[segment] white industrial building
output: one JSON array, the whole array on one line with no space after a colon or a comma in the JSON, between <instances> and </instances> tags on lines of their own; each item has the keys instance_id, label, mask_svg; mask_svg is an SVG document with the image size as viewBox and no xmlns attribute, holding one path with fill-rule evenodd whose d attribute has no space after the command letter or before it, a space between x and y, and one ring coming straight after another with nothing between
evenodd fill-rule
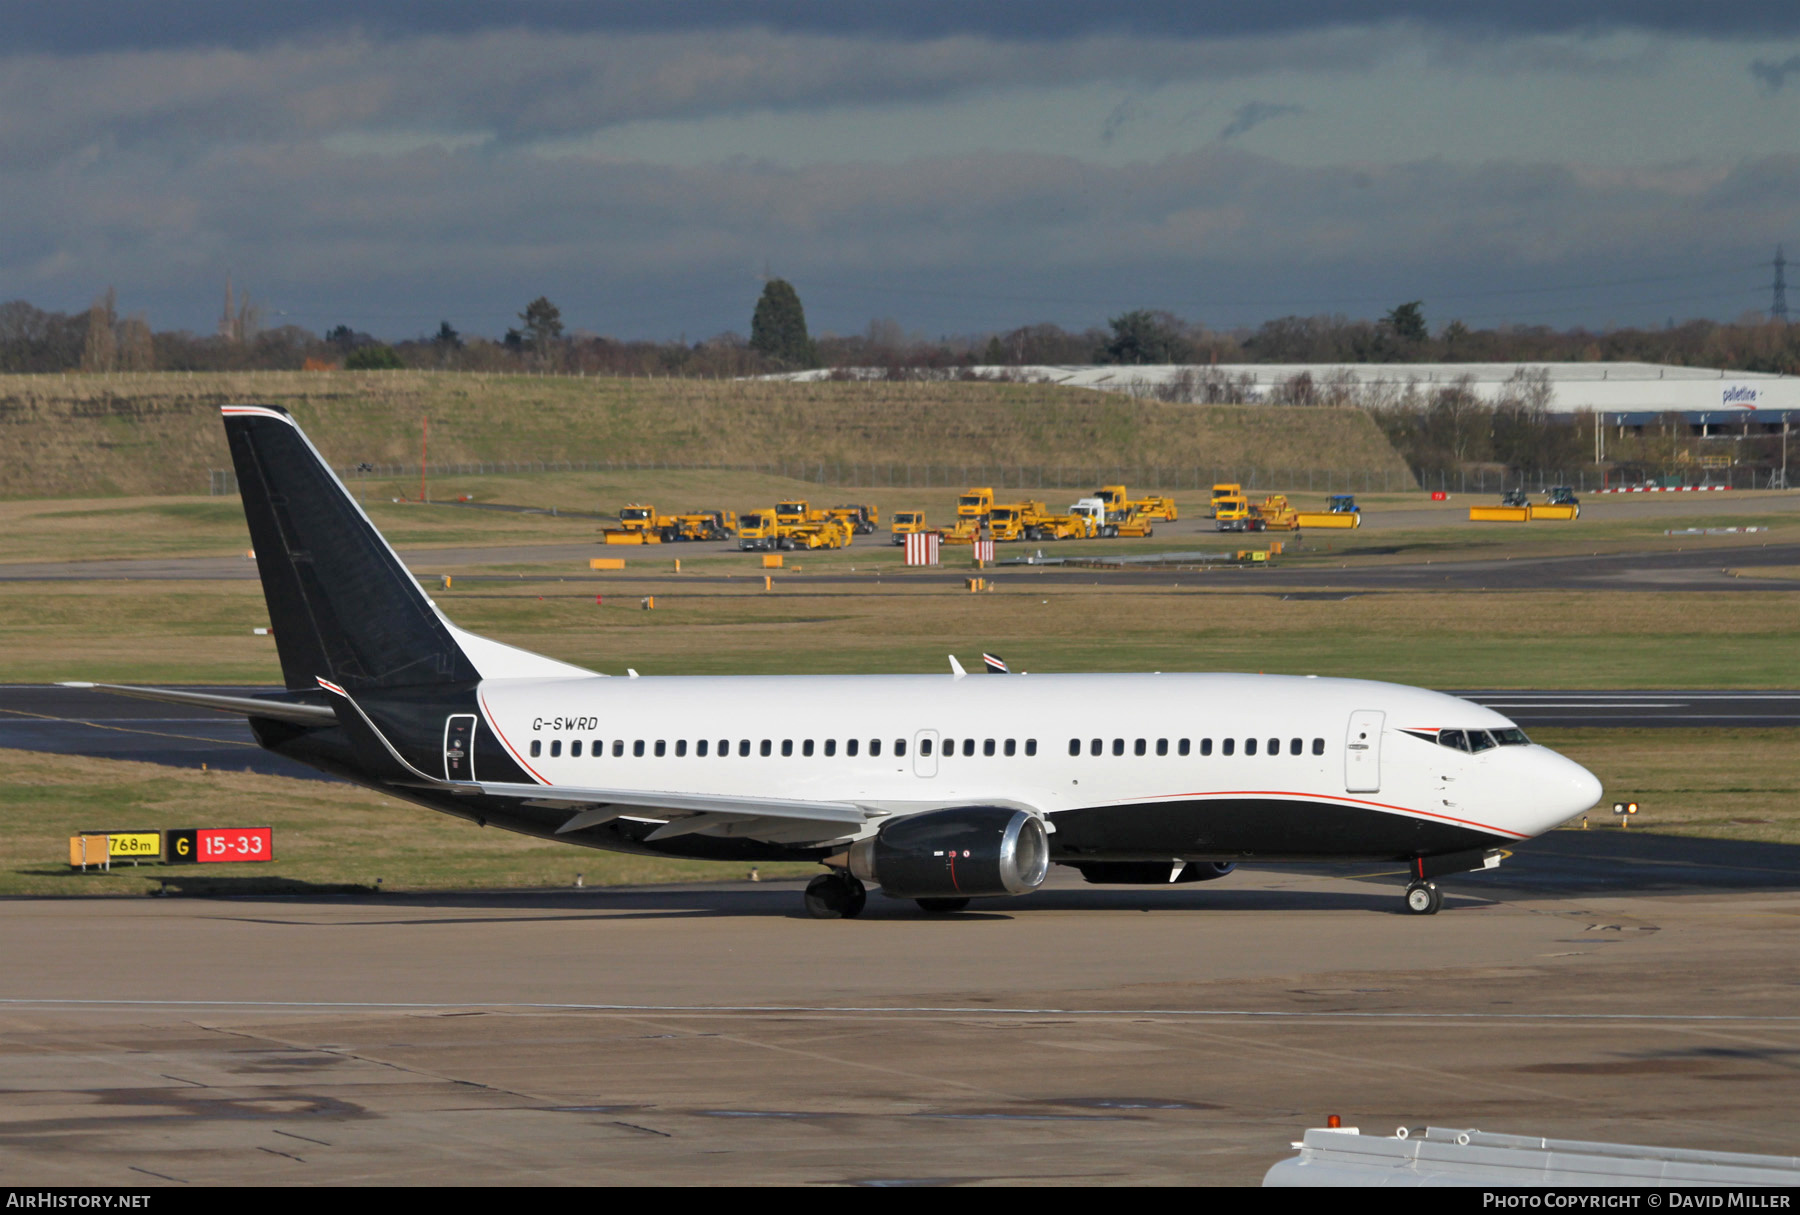
<instances>
[{"instance_id":1,"label":"white industrial building","mask_svg":"<svg viewBox=\"0 0 1800 1215\"><path fill-rule=\"evenodd\" d=\"M1354 363L1292 364L999 366L967 368L968 374L1045 382L1170 399L1209 399L1253 403L1292 401L1301 390L1324 402L1371 405L1427 400L1433 391L1461 383L1482 400L1493 402L1531 400L1556 413L1600 413L1610 425L1643 426L1677 413L1700 431L1778 431L1789 417L1800 423L1800 377L1633 362L1512 362L1504 363ZM832 371L799 372L794 379L826 378Z\"/></svg>"}]
</instances>

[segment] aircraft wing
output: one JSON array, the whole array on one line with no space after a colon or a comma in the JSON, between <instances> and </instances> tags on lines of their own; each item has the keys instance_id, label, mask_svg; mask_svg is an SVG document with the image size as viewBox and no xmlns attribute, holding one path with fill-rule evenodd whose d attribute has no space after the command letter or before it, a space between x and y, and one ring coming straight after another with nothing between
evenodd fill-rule
<instances>
[{"instance_id":1,"label":"aircraft wing","mask_svg":"<svg viewBox=\"0 0 1800 1215\"><path fill-rule=\"evenodd\" d=\"M867 820L882 814L850 803L566 786L546 786L492 782L451 785L453 790L517 799L532 805L563 806L575 811L556 834L566 834L599 825L628 814L670 819L647 838L657 839L696 833L768 836L771 832L821 838L853 834Z\"/></svg>"},{"instance_id":2,"label":"aircraft wing","mask_svg":"<svg viewBox=\"0 0 1800 1215\"><path fill-rule=\"evenodd\" d=\"M119 695L204 708L247 716L257 716L312 726L334 726L338 721L335 711L328 706L309 704L293 700L282 700L168 689L86 682L62 682L57 686L99 690Z\"/></svg>"}]
</instances>

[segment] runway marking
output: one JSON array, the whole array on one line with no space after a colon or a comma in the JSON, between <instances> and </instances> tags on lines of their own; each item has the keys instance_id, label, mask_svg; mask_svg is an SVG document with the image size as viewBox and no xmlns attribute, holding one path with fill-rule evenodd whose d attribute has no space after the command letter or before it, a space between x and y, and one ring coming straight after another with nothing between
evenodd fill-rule
<instances>
[{"instance_id":1,"label":"runway marking","mask_svg":"<svg viewBox=\"0 0 1800 1215\"><path fill-rule=\"evenodd\" d=\"M1177 1018L1226 1019L1462 1021L1800 1024L1800 1015L1723 1013L1519 1013L1398 1011L1390 1012L1132 1008L1118 1009L1083 1009L1019 1007L732 1005L651 1005L539 1002L448 1002L306 1001L0 998L0 1007L39 1008L220 1008L339 1011L362 1010L440 1010L463 1009L711 1016L778 1014L842 1015L903 1014L966 1016L1061 1016L1078 1017L1161 1016Z\"/></svg>"}]
</instances>

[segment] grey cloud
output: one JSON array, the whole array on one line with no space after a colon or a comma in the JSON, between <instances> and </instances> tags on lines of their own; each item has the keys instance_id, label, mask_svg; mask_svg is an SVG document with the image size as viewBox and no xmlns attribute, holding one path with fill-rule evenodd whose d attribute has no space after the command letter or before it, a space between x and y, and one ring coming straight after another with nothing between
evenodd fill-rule
<instances>
[{"instance_id":1,"label":"grey cloud","mask_svg":"<svg viewBox=\"0 0 1800 1215\"><path fill-rule=\"evenodd\" d=\"M1522 164L1359 166L1360 189L1343 169L1294 169L1220 143L1152 165L1098 165L1067 157L1008 154L788 169L750 163L683 168L544 157L504 148L480 153L425 149L400 157L340 157L311 142L201 153L180 164L132 153L61 165L52 177L0 177L0 269L20 292L51 306L78 306L111 281L128 307L152 306L155 323L206 323L226 267L272 308L336 307L346 319L382 310L502 317L472 330L499 332L506 309L542 292L558 300L571 324L616 333L710 332L741 325L765 258L801 284L818 283L820 323L859 329L870 315L894 315L937 333L1048 318L1086 324L1121 306L1169 306L1217 324L1249 322L1354 288L1360 298L1415 283L1490 283L1495 275L1577 277L1583 265L1666 264L1670 249L1704 267L1781 239L1800 177L1800 159L1774 158L1728 170L1587 171ZM369 324L396 337L430 322Z\"/></svg>"},{"instance_id":2,"label":"grey cloud","mask_svg":"<svg viewBox=\"0 0 1800 1215\"><path fill-rule=\"evenodd\" d=\"M1145 117L1146 111L1142 104L1133 98L1128 98L1117 105L1109 114L1102 126L1100 141L1103 145L1111 145L1126 126Z\"/></svg>"},{"instance_id":3,"label":"grey cloud","mask_svg":"<svg viewBox=\"0 0 1800 1215\"><path fill-rule=\"evenodd\" d=\"M1258 102L1250 102L1234 110L1232 119L1219 133L1220 141L1229 141L1272 119L1288 115L1305 113L1304 107L1294 105Z\"/></svg>"},{"instance_id":4,"label":"grey cloud","mask_svg":"<svg viewBox=\"0 0 1800 1215\"><path fill-rule=\"evenodd\" d=\"M1751 63L1749 72L1771 92L1776 92L1783 88L1789 75L1800 73L1800 53L1781 61L1756 60Z\"/></svg>"}]
</instances>

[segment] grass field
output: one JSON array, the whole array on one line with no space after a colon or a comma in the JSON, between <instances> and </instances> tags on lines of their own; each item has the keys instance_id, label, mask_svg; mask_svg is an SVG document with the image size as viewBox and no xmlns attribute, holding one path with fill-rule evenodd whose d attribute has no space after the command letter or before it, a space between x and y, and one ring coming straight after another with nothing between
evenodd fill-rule
<instances>
[{"instance_id":1,"label":"grass field","mask_svg":"<svg viewBox=\"0 0 1800 1215\"><path fill-rule=\"evenodd\" d=\"M350 786L235 772L201 772L128 762L0 751L0 895L145 895L166 884L173 893L331 892L335 890L566 887L581 879L590 886L746 877L745 865L638 857L590 850L480 828ZM1636 799L1645 807L1630 829L1720 838L1800 843L1800 732L1789 730L1538 730L1533 737L1590 767L1604 782L1607 799ZM122 864L108 873L70 871L66 863L68 835L83 829L163 829L201 825L274 826L277 861L260 865L163 866ZM764 878L810 874L814 865L760 865ZM1611 814L1590 814L1593 829L1617 830Z\"/></svg>"},{"instance_id":2,"label":"grass field","mask_svg":"<svg viewBox=\"0 0 1800 1215\"><path fill-rule=\"evenodd\" d=\"M1367 416L1356 410L1174 405L1047 385L956 383L810 383L502 376L419 372L162 374L0 377L0 498L195 493L208 485L208 470L230 468L216 407L229 402L269 402L289 407L331 462L417 465L421 418L430 418L432 462L521 461L607 461L696 465L965 466L1105 468L1169 467L1194 480L1216 468L1303 468L1403 475L1404 464Z\"/></svg>"}]
</instances>

